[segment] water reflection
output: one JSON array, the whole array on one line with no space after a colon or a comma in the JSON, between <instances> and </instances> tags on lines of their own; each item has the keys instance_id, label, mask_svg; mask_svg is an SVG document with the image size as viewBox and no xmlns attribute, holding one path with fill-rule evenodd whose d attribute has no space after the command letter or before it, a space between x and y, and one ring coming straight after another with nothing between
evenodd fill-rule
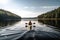
<instances>
[{"instance_id":1,"label":"water reflection","mask_svg":"<svg viewBox=\"0 0 60 40\"><path fill-rule=\"evenodd\" d=\"M10 20L8 21L0 21L0 26L4 27L4 26L16 24L14 23L19 22L14 20Z\"/></svg>"},{"instance_id":2,"label":"water reflection","mask_svg":"<svg viewBox=\"0 0 60 40\"><path fill-rule=\"evenodd\" d=\"M60 20L38 20L38 21L43 23L44 24L51 25L52 26L59 27L60 29Z\"/></svg>"},{"instance_id":3,"label":"water reflection","mask_svg":"<svg viewBox=\"0 0 60 40\"><path fill-rule=\"evenodd\" d=\"M40 24L44 24L48 26L46 27L48 27L60 30L59 26L60 27L59 23L60 25L60 21L58 19L57 23L57 27L55 21L55 20L50 21L52 20L46 20L40 21L38 20L39 25Z\"/></svg>"}]
</instances>

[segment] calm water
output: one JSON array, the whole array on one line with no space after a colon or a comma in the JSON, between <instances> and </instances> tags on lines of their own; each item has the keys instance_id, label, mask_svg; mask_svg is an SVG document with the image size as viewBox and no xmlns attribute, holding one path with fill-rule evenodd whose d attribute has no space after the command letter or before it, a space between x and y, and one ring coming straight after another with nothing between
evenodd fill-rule
<instances>
[{"instance_id":1,"label":"calm water","mask_svg":"<svg viewBox=\"0 0 60 40\"><path fill-rule=\"evenodd\" d=\"M10 25L12 25L16 23L17 22L19 21L17 21L13 20L15 21L12 20L8 21L10 20L7 21L0 21L0 28L1 26L4 27Z\"/></svg>"},{"instance_id":2,"label":"calm water","mask_svg":"<svg viewBox=\"0 0 60 40\"><path fill-rule=\"evenodd\" d=\"M30 29L25 27L25 23L28 23L29 22L29 18L28 20L24 19L26 20L22 19L22 20L18 22L13 25L9 25L6 27L2 29L0 29L0 35L6 35L11 34L18 33L22 31L28 31ZM56 27L51 26L40 23L36 20L34 19L35 20L31 20L33 24L35 22L36 23L35 26L37 27L33 28L33 30L42 31L53 32L58 33L59 30L60 32L60 30L56 29ZM33 25L34 27L34 24Z\"/></svg>"}]
</instances>

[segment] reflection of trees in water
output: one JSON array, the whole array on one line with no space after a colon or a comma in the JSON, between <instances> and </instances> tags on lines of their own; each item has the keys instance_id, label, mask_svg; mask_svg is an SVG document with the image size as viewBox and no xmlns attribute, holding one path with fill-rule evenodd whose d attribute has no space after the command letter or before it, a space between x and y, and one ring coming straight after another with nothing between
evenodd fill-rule
<instances>
[{"instance_id":1,"label":"reflection of trees in water","mask_svg":"<svg viewBox=\"0 0 60 40\"><path fill-rule=\"evenodd\" d=\"M14 24L19 21L15 20L17 21L13 20L9 20L5 21L0 21L0 26L5 27L3 26L12 25Z\"/></svg>"},{"instance_id":2,"label":"reflection of trees in water","mask_svg":"<svg viewBox=\"0 0 60 40\"><path fill-rule=\"evenodd\" d=\"M40 22L44 24L52 25L53 26L60 27L60 20L57 20L57 25L55 20L38 20L38 22Z\"/></svg>"}]
</instances>

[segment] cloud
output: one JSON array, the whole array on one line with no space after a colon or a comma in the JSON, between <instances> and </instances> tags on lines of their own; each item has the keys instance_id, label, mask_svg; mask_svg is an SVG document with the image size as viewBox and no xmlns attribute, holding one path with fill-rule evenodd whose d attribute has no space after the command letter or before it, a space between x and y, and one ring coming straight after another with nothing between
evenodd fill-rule
<instances>
[{"instance_id":1,"label":"cloud","mask_svg":"<svg viewBox=\"0 0 60 40\"><path fill-rule=\"evenodd\" d=\"M39 7L42 8L58 8L60 6L41 6L43 7Z\"/></svg>"},{"instance_id":2,"label":"cloud","mask_svg":"<svg viewBox=\"0 0 60 40\"><path fill-rule=\"evenodd\" d=\"M4 5L5 4L9 3L10 0L0 0L0 4Z\"/></svg>"},{"instance_id":3,"label":"cloud","mask_svg":"<svg viewBox=\"0 0 60 40\"><path fill-rule=\"evenodd\" d=\"M18 5L17 3L13 3L15 2L11 0L6 0L2 1L4 0L0 0L0 4L3 4L1 5L0 6L0 8L2 8L6 10L11 11L11 12L23 17L32 17L37 16L45 12L52 10L52 7L54 9L58 7L59 6L25 6L27 5L23 6L24 5ZM3 5L3 6L2 7L2 5Z\"/></svg>"}]
</instances>

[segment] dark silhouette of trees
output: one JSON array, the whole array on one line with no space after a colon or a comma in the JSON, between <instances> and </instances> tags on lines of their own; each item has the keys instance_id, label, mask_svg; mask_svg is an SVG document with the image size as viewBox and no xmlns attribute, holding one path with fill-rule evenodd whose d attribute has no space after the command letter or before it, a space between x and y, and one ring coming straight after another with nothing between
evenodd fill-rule
<instances>
[{"instance_id":1,"label":"dark silhouette of trees","mask_svg":"<svg viewBox=\"0 0 60 40\"><path fill-rule=\"evenodd\" d=\"M18 20L19 19L20 21L21 17L15 14L8 11L6 11L2 9L0 9L0 18L1 22L3 20Z\"/></svg>"},{"instance_id":2,"label":"dark silhouette of trees","mask_svg":"<svg viewBox=\"0 0 60 40\"><path fill-rule=\"evenodd\" d=\"M51 11L38 16L38 21L43 23L55 26L60 27L60 7L56 9Z\"/></svg>"},{"instance_id":3,"label":"dark silhouette of trees","mask_svg":"<svg viewBox=\"0 0 60 40\"><path fill-rule=\"evenodd\" d=\"M1 9L0 10L0 26L5 25L5 27L8 23L9 22L20 21L21 19L21 17L15 14L5 10ZM12 24L12 23L11 22L11 24Z\"/></svg>"}]
</instances>

